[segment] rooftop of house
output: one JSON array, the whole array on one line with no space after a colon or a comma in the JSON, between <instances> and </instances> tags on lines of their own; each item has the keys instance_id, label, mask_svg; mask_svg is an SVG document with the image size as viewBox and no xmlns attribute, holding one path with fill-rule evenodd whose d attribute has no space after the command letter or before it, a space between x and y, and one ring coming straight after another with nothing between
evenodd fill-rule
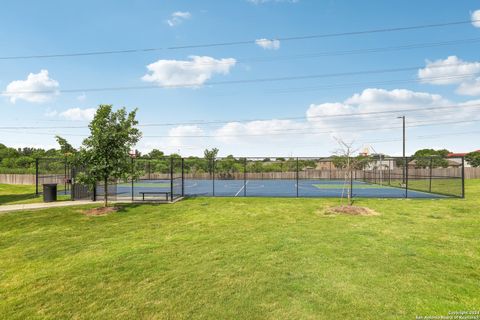
<instances>
[{"instance_id":1,"label":"rooftop of house","mask_svg":"<svg viewBox=\"0 0 480 320\"><path fill-rule=\"evenodd\" d=\"M471 152L465 152L467 153L450 153L446 156L449 157L463 157L467 155L467 154ZM480 152L480 148L479 150L473 151L472 152Z\"/></svg>"}]
</instances>

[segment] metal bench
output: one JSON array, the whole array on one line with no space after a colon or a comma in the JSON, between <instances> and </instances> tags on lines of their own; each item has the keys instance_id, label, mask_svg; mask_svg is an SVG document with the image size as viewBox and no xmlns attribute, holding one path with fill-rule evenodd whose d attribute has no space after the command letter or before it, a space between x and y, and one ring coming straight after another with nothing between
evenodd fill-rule
<instances>
[{"instance_id":1,"label":"metal bench","mask_svg":"<svg viewBox=\"0 0 480 320\"><path fill-rule=\"evenodd\" d=\"M150 194L154 195L159 194L157 195L164 194L166 198L166 201L170 200L169 199L169 195L171 200L172 196L171 198L171 192L139 192L139 194L142 194L142 201L145 201L145 194L149 195Z\"/></svg>"}]
</instances>

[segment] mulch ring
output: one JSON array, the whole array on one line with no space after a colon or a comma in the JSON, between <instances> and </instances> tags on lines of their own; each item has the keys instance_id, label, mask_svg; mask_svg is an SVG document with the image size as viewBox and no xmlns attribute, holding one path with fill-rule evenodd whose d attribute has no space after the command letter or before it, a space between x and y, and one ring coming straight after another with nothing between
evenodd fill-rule
<instances>
[{"instance_id":1,"label":"mulch ring","mask_svg":"<svg viewBox=\"0 0 480 320\"><path fill-rule=\"evenodd\" d=\"M341 205L343 206L331 207L327 208L324 213L324 214L329 215L341 214L348 215L355 215L370 216L377 215L379 214L375 211L371 209L365 207L353 206L349 206Z\"/></svg>"},{"instance_id":2,"label":"mulch ring","mask_svg":"<svg viewBox=\"0 0 480 320\"><path fill-rule=\"evenodd\" d=\"M120 208L118 207L100 207L96 208L85 210L82 211L83 214L89 216L104 216L119 211Z\"/></svg>"}]
</instances>

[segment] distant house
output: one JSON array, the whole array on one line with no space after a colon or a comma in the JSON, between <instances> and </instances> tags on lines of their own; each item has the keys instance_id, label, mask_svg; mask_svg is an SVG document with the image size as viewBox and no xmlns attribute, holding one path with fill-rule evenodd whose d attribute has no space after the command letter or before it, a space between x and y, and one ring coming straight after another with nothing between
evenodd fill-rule
<instances>
[{"instance_id":1,"label":"distant house","mask_svg":"<svg viewBox=\"0 0 480 320\"><path fill-rule=\"evenodd\" d=\"M471 153L472 152L468 152L466 153L449 153L447 156L448 159L449 157L449 161L453 161L460 164L458 165L461 165L461 158L466 156L469 153ZM470 164L467 162L465 162L465 167L470 167ZM480 152L480 150L475 150L477 151L471 151L474 152Z\"/></svg>"},{"instance_id":2,"label":"distant house","mask_svg":"<svg viewBox=\"0 0 480 320\"><path fill-rule=\"evenodd\" d=\"M460 167L462 163L460 158L457 159L455 158L453 159L447 159L448 165L450 168ZM417 168L417 160L414 159L409 162L408 165L409 168L413 169ZM467 166L467 164L464 165Z\"/></svg>"},{"instance_id":3,"label":"distant house","mask_svg":"<svg viewBox=\"0 0 480 320\"><path fill-rule=\"evenodd\" d=\"M316 168L313 169L318 170L325 171L327 170L331 170L335 169L335 165L334 165L333 161L327 160L329 161L318 161L316 164Z\"/></svg>"}]
</instances>

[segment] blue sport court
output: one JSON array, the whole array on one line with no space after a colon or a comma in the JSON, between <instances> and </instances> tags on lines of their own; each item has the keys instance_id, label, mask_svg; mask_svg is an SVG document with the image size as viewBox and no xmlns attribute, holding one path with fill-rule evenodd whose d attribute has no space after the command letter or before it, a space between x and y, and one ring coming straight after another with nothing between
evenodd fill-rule
<instances>
[{"instance_id":1,"label":"blue sport court","mask_svg":"<svg viewBox=\"0 0 480 320\"><path fill-rule=\"evenodd\" d=\"M182 187L182 179L173 179L173 188L170 180L140 180L133 183L122 183L117 185L117 197L132 197L137 200L142 200L142 193L169 192L173 191L173 196L204 196L209 197L213 196L226 197L333 197L337 198L347 194L350 184L340 180L298 180L292 179L256 180L185 180ZM352 181L352 197L389 198L444 198L445 196L432 193L413 190L406 191L405 188L388 186L377 184L371 184L361 181ZM156 195L146 196L146 199L153 199ZM157 198L162 199L161 195Z\"/></svg>"}]
</instances>

